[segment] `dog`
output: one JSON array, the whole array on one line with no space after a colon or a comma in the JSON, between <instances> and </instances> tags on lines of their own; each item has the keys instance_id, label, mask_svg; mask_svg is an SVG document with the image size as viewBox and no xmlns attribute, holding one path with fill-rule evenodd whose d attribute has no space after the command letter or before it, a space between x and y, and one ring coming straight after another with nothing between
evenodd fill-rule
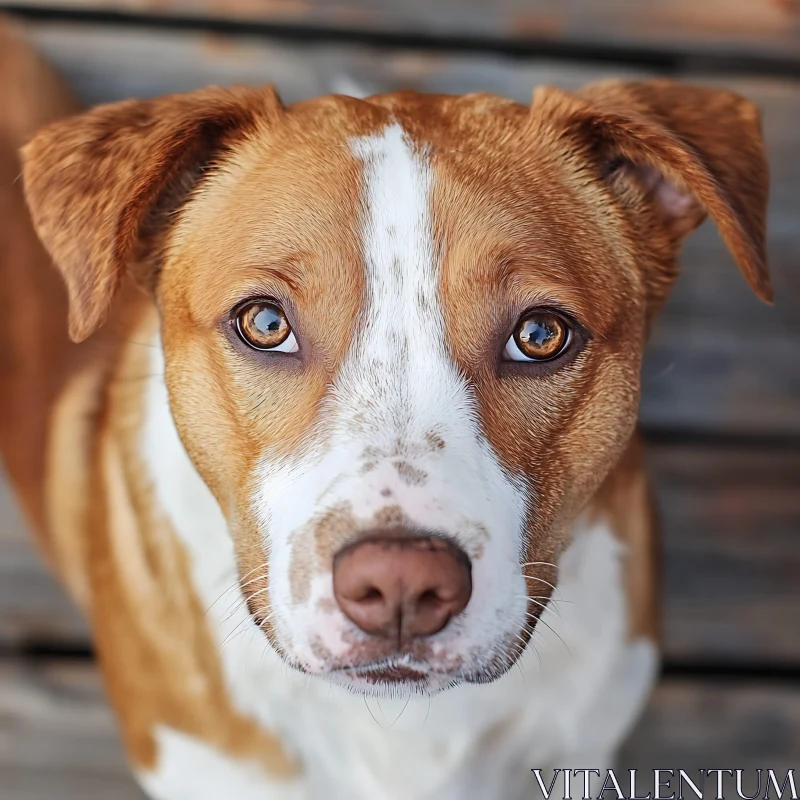
<instances>
[{"instance_id":1,"label":"dog","mask_svg":"<svg viewBox=\"0 0 800 800\"><path fill-rule=\"evenodd\" d=\"M439 96L403 91L360 99L334 95L285 106L274 88L208 88L186 94L120 102L65 117L71 102L29 51L18 44L0 79L19 88L9 118L26 134L9 136L3 166L32 128L49 121L21 150L25 195L33 226L61 277L37 244L17 193L4 229L2 341L3 454L9 475L54 569L91 622L99 660L134 772L148 796L162 800L523 798L535 790L532 768L607 769L645 702L658 672L657 526L636 426L642 355L650 327L676 276L681 240L709 215L756 295L772 300L764 247L768 175L757 108L736 94L661 80L594 83L575 93L538 87L529 106L486 94Z\"/></svg>"}]
</instances>

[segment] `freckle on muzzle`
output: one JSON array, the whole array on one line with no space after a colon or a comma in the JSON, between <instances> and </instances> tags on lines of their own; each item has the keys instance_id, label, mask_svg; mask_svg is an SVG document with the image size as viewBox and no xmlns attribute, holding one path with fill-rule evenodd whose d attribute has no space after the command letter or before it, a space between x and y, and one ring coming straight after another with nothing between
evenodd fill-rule
<instances>
[{"instance_id":1,"label":"freckle on muzzle","mask_svg":"<svg viewBox=\"0 0 800 800\"><path fill-rule=\"evenodd\" d=\"M363 631L372 636L396 641L399 651L413 639L430 636L444 629L451 619L463 611L472 593L471 564L466 554L448 541L438 538L413 536L395 537L389 538L372 538L363 540L340 551L334 559L333 576L334 596L343 613Z\"/></svg>"}]
</instances>

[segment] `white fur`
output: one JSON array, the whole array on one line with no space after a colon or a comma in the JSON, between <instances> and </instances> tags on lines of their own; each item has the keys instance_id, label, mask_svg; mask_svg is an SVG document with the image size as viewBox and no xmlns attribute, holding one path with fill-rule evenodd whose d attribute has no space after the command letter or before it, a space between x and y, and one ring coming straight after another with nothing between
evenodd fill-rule
<instances>
[{"instance_id":1,"label":"white fur","mask_svg":"<svg viewBox=\"0 0 800 800\"><path fill-rule=\"evenodd\" d=\"M239 800L268 800L272 797L279 797L283 800L306 800L306 792L300 787L275 784L258 764L242 760L233 759L205 743L167 727L159 727L155 735L159 756L159 768L155 771L139 775L139 782L147 794L155 800L224 800L228 798Z\"/></svg>"},{"instance_id":2,"label":"white fur","mask_svg":"<svg viewBox=\"0 0 800 800\"><path fill-rule=\"evenodd\" d=\"M345 508L354 516L354 532L373 529L382 509L399 507L413 526L451 537L472 559L473 595L464 613L430 640L434 654L428 667L447 673L459 662L464 672L481 672L497 651L506 651L525 620L527 590L519 566L526 496L523 480L506 473L480 430L472 390L449 354L440 297L440 260L432 233L430 194L434 177L425 152L417 151L396 123L375 135L355 140L350 146L363 165L363 253L367 281L363 324L331 388L318 425L308 432L305 444L292 458L265 452L254 500L269 555L270 597L277 634L284 650L307 670L324 674L335 660L348 662L350 649L366 638L333 602L332 557L303 565L314 572L309 598L294 602L291 583L293 561L301 551L307 561L315 550L309 528L330 509ZM435 689L447 679L431 678L425 689ZM403 469L421 477L418 483L403 478ZM434 436L444 444L439 450L431 444Z\"/></svg>"},{"instance_id":3,"label":"white fur","mask_svg":"<svg viewBox=\"0 0 800 800\"><path fill-rule=\"evenodd\" d=\"M290 785L272 780L247 762L239 762L177 732L159 731L159 766L141 779L144 787L156 800L209 800L227 797L316 800L482 800L489 797L510 800L530 796L534 782L530 767L607 768L619 741L637 715L656 673L656 655L652 642L627 643L621 545L606 526L576 527L574 542L561 559L558 588L535 633L532 644L516 669L492 684L461 686L430 698L389 701L359 698L318 678L309 679L284 666L246 613L237 585L232 540L212 494L199 477L178 438L163 382L150 382L142 451L156 491L156 499L187 547L197 596L209 607L209 627L220 648L223 669L232 700L239 709L279 735L290 753L298 755L304 768L303 778ZM162 364L159 350L153 350L154 372Z\"/></svg>"}]
</instances>

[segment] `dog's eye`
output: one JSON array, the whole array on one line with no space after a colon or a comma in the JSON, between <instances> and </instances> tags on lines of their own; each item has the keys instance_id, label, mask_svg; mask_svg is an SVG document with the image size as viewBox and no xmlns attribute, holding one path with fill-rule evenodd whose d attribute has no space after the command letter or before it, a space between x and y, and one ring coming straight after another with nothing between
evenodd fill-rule
<instances>
[{"instance_id":1,"label":"dog's eye","mask_svg":"<svg viewBox=\"0 0 800 800\"><path fill-rule=\"evenodd\" d=\"M512 335L506 343L504 355L508 360L543 362L553 360L567 349L572 339L572 331L566 320L555 312L540 310L526 313L519 321Z\"/></svg>"},{"instance_id":2,"label":"dog's eye","mask_svg":"<svg viewBox=\"0 0 800 800\"><path fill-rule=\"evenodd\" d=\"M267 301L259 300L247 304L238 311L235 322L238 334L243 341L254 349L291 353L298 350L297 341L285 313L276 305Z\"/></svg>"}]
</instances>

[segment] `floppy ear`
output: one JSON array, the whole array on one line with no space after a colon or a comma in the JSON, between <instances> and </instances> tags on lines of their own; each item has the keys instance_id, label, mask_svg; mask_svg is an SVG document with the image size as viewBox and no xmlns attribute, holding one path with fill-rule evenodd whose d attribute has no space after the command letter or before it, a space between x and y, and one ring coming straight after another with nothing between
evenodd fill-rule
<instances>
[{"instance_id":1,"label":"floppy ear","mask_svg":"<svg viewBox=\"0 0 800 800\"><path fill-rule=\"evenodd\" d=\"M601 175L622 200L634 206L644 194L657 223L674 247L709 214L753 291L764 301L772 301L772 291L766 259L766 216L769 176L757 106L734 93L658 80L638 82L611 81L591 84L572 96L546 86L534 94L533 111L558 127L562 134L581 142L596 162ZM632 183L639 192L629 192Z\"/></svg>"},{"instance_id":2,"label":"floppy ear","mask_svg":"<svg viewBox=\"0 0 800 800\"><path fill-rule=\"evenodd\" d=\"M260 89L237 88L226 90L213 87L190 93L143 101L126 101L100 107L45 127L21 150L26 196L36 231L64 277L70 300L69 329L72 340L82 341L102 324L126 271L135 267L137 281L152 284L158 265L158 248L171 216L203 178L205 171L237 141L282 107L272 87Z\"/></svg>"}]
</instances>

